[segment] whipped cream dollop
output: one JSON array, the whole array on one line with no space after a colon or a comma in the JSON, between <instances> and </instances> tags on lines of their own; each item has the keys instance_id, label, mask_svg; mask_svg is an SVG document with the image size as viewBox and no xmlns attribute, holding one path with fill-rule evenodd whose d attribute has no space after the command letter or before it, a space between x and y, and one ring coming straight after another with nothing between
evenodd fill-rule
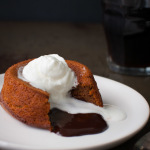
<instances>
[{"instance_id":1,"label":"whipped cream dollop","mask_svg":"<svg viewBox=\"0 0 150 150\"><path fill-rule=\"evenodd\" d=\"M63 58L56 54L51 54L49 55L45 55L35 59L31 61L23 68L22 73L18 73L18 77L23 80L28 82L33 86L40 89L50 93L50 101L60 100L61 98L66 97L69 91L74 87L76 87L77 83L77 79L74 72L69 68L66 62Z\"/></svg>"}]
</instances>

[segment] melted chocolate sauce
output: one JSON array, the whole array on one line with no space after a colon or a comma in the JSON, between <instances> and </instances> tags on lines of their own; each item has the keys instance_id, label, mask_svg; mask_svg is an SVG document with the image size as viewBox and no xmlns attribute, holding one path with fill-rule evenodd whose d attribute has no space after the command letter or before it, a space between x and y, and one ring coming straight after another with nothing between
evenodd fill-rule
<instances>
[{"instance_id":1,"label":"melted chocolate sauce","mask_svg":"<svg viewBox=\"0 0 150 150\"><path fill-rule=\"evenodd\" d=\"M53 127L53 132L54 132L63 136L69 137L72 136L77 136L90 134L94 134L102 132L108 128L107 124L104 119L103 119L101 115L95 113L91 113L81 114L82 113L74 114L70 114L64 111L60 110L56 108L55 108L51 110L49 114L50 116L51 123Z\"/></svg>"}]
</instances>

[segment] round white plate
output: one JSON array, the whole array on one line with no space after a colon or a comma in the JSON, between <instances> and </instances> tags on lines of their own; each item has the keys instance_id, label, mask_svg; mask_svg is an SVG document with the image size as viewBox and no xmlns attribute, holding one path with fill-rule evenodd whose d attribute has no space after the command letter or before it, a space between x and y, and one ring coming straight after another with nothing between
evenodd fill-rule
<instances>
[{"instance_id":1,"label":"round white plate","mask_svg":"<svg viewBox=\"0 0 150 150\"><path fill-rule=\"evenodd\" d=\"M116 122L112 122L109 127L105 132L98 134L81 136L73 137L65 137L59 136L46 130L31 127L26 125L15 119L11 116L0 106L0 148L15 149L43 149L41 150L47 149L51 150L52 149L93 149L98 147L102 149L107 149L113 147L122 143L133 136L140 130L142 129L148 120L149 116L149 108L148 104L144 98L139 93L127 86L112 80L97 76L94 76L96 80L102 96L104 104L110 104L118 106L121 109L127 114L127 118L124 120ZM4 74L0 75L0 91L3 83L3 78Z\"/></svg>"}]
</instances>

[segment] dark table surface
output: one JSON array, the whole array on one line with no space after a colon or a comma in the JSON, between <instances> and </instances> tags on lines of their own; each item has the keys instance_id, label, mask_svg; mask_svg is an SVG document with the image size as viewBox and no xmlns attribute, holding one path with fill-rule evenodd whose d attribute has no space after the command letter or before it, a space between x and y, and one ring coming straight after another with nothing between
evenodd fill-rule
<instances>
[{"instance_id":1,"label":"dark table surface","mask_svg":"<svg viewBox=\"0 0 150 150\"><path fill-rule=\"evenodd\" d=\"M97 23L96 24L82 23L83 24L77 23L61 23L39 22L0 22L0 73L4 73L8 67L18 62L29 58L33 58L38 57L41 55L57 53L58 54L66 59L75 60L80 62L88 66L94 74L101 76L118 81L129 86L133 88L143 95L150 105L150 76L129 76L125 75L117 74L109 70L106 59L107 53L107 46L102 25ZM145 127L137 134L132 138L126 142L112 149L113 150L131 150L136 141L146 133L149 132L150 126L150 122L149 120Z\"/></svg>"}]
</instances>

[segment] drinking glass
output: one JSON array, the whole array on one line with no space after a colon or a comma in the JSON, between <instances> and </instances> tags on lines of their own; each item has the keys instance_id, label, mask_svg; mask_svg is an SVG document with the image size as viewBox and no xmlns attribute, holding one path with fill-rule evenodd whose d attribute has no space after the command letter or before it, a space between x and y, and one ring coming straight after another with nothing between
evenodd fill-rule
<instances>
[{"instance_id":1,"label":"drinking glass","mask_svg":"<svg viewBox=\"0 0 150 150\"><path fill-rule=\"evenodd\" d=\"M150 0L103 0L103 5L104 19L103 21L106 38L108 45L108 57L107 59L109 67L112 70L119 73L131 75L150 75Z\"/></svg>"}]
</instances>

